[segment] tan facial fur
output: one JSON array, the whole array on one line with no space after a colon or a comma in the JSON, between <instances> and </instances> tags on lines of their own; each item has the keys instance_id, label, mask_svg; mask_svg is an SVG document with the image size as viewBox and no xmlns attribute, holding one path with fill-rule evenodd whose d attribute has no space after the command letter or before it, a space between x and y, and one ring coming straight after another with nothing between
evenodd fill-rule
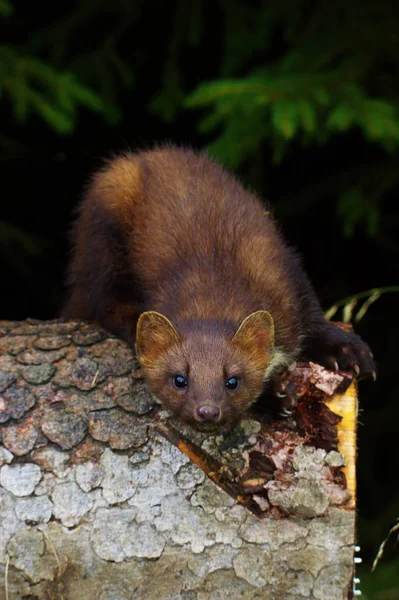
<instances>
[{"instance_id":1,"label":"tan facial fur","mask_svg":"<svg viewBox=\"0 0 399 600\"><path fill-rule=\"evenodd\" d=\"M150 389L159 399L165 407L186 420L206 428L219 427L235 421L262 392L264 384L264 375L273 355L273 320L267 311L258 311L245 318L233 336L228 336L217 326L193 325L188 334L182 335L167 318L159 313L150 311L142 314L137 324L136 347L138 357ZM215 423L201 423L197 411L202 406L219 408L220 413ZM187 389L177 389L172 382L177 374L187 379ZM238 389L233 390L226 389L226 382L231 376L239 379Z\"/></svg>"}]
</instances>

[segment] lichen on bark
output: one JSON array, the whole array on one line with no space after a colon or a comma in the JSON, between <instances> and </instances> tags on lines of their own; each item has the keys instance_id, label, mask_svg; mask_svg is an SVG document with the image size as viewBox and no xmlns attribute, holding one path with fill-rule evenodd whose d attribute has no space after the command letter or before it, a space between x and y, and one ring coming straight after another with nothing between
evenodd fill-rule
<instances>
[{"instance_id":1,"label":"lichen on bark","mask_svg":"<svg viewBox=\"0 0 399 600\"><path fill-rule=\"evenodd\" d=\"M164 411L137 377L135 358L126 344L92 325L75 322L0 322L0 557L0 598L4 597L6 569L9 597L116 600L141 599L215 600L220 598L314 600L350 598L352 574L355 514L343 471L345 461L337 445L336 425L340 419L322 402L327 389L316 382L326 376L306 365L294 375L302 392L296 414L285 422L268 411L253 411L228 435L211 435L192 430ZM331 391L351 381L339 373ZM313 393L303 383L310 371L313 375ZM319 434L322 421L326 436Z\"/></svg>"}]
</instances>

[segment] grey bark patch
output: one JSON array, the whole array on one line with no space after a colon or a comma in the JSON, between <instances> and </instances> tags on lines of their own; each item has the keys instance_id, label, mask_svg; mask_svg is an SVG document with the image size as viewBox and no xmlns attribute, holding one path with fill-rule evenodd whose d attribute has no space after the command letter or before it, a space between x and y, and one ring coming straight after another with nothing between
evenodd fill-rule
<instances>
[{"instance_id":1,"label":"grey bark patch","mask_svg":"<svg viewBox=\"0 0 399 600\"><path fill-rule=\"evenodd\" d=\"M300 445L295 449L293 461L293 466L296 471L309 471L311 472L320 471L323 467L326 455L326 451L320 448L316 449L316 448L310 446Z\"/></svg>"},{"instance_id":2,"label":"grey bark patch","mask_svg":"<svg viewBox=\"0 0 399 600\"><path fill-rule=\"evenodd\" d=\"M15 498L11 493L0 487L0 516L1 514L0 523L0 572L6 561L7 545L9 540L15 532L22 528L23 524L17 519L14 508L15 506Z\"/></svg>"},{"instance_id":3,"label":"grey bark patch","mask_svg":"<svg viewBox=\"0 0 399 600\"><path fill-rule=\"evenodd\" d=\"M36 401L36 396L25 386L13 385L4 392L3 396L4 406L1 407L0 416L0 422L3 422L11 417L15 419L21 418L23 414L33 407Z\"/></svg>"},{"instance_id":4,"label":"grey bark patch","mask_svg":"<svg viewBox=\"0 0 399 600\"><path fill-rule=\"evenodd\" d=\"M52 380L52 383L56 386L62 388L69 388L73 383L71 380L71 376L74 363L64 360L57 366L57 370L55 375Z\"/></svg>"},{"instance_id":5,"label":"grey bark patch","mask_svg":"<svg viewBox=\"0 0 399 600\"><path fill-rule=\"evenodd\" d=\"M296 515L303 518L312 518L323 514L327 509L329 504L327 495L322 485L319 481L310 479L300 478L295 485L290 486L286 489L278 489L270 486L268 494L270 503L275 506L280 507L292 514Z\"/></svg>"},{"instance_id":6,"label":"grey bark patch","mask_svg":"<svg viewBox=\"0 0 399 600\"><path fill-rule=\"evenodd\" d=\"M27 340L26 336L22 335L12 335L7 338L7 353L13 356L15 356L27 348Z\"/></svg>"},{"instance_id":7,"label":"grey bark patch","mask_svg":"<svg viewBox=\"0 0 399 600\"><path fill-rule=\"evenodd\" d=\"M99 376L99 367L97 363L88 358L81 358L76 360L72 369L71 378L74 385L79 389L85 391L92 389L96 383L104 379L104 376Z\"/></svg>"},{"instance_id":8,"label":"grey bark patch","mask_svg":"<svg viewBox=\"0 0 399 600\"><path fill-rule=\"evenodd\" d=\"M43 418L41 425L41 429L47 438L60 446L64 450L72 448L80 442L85 436L87 429L87 421L81 416L61 410L54 409L47 411Z\"/></svg>"},{"instance_id":9,"label":"grey bark patch","mask_svg":"<svg viewBox=\"0 0 399 600\"><path fill-rule=\"evenodd\" d=\"M187 567L197 576L198 583L210 573L222 569L230 569L232 565L232 560L241 550L219 544L205 549L201 555L194 555L189 559Z\"/></svg>"},{"instance_id":10,"label":"grey bark patch","mask_svg":"<svg viewBox=\"0 0 399 600\"><path fill-rule=\"evenodd\" d=\"M345 466L346 462L346 458L340 453L336 451L330 451L327 455L325 461L325 463L332 467L338 467Z\"/></svg>"},{"instance_id":11,"label":"grey bark patch","mask_svg":"<svg viewBox=\"0 0 399 600\"><path fill-rule=\"evenodd\" d=\"M344 566L341 560L339 564L330 565L322 569L315 583L313 593L314 597L318 600L330 600L333 598L344 598L348 589L348 582L353 568L350 563Z\"/></svg>"},{"instance_id":12,"label":"grey bark patch","mask_svg":"<svg viewBox=\"0 0 399 600\"><path fill-rule=\"evenodd\" d=\"M43 364L41 365L32 365L25 367L21 370L21 374L25 381L32 384L36 385L46 383L52 378L56 370L53 364Z\"/></svg>"},{"instance_id":13,"label":"grey bark patch","mask_svg":"<svg viewBox=\"0 0 399 600\"><path fill-rule=\"evenodd\" d=\"M108 409L112 408L117 406L117 398L111 388L110 390L108 385L97 388L87 394L87 409L90 411L96 411Z\"/></svg>"},{"instance_id":14,"label":"grey bark patch","mask_svg":"<svg viewBox=\"0 0 399 600\"><path fill-rule=\"evenodd\" d=\"M334 561L334 554L322 547L308 545L299 552L295 549L291 549L290 547L285 548L281 558L295 571L306 571L312 574L312 576L316 578L325 565Z\"/></svg>"},{"instance_id":15,"label":"grey bark patch","mask_svg":"<svg viewBox=\"0 0 399 600\"><path fill-rule=\"evenodd\" d=\"M98 597L98 600L131 600L132 596L131 594L131 590L129 591L121 584L105 584Z\"/></svg>"},{"instance_id":16,"label":"grey bark patch","mask_svg":"<svg viewBox=\"0 0 399 600\"><path fill-rule=\"evenodd\" d=\"M8 450L2 446L0 446L0 467L4 465L5 464L9 464L11 463L13 458L13 454Z\"/></svg>"},{"instance_id":17,"label":"grey bark patch","mask_svg":"<svg viewBox=\"0 0 399 600\"><path fill-rule=\"evenodd\" d=\"M121 545L126 557L132 558L132 557L152 559L160 557L165 547L165 540L163 536L147 523L139 525L133 522L132 522L127 528L125 533L121 537Z\"/></svg>"},{"instance_id":18,"label":"grey bark patch","mask_svg":"<svg viewBox=\"0 0 399 600\"><path fill-rule=\"evenodd\" d=\"M93 500L91 496L83 492L75 482L57 484L52 491L51 498L54 505L53 510L54 516L62 522L67 527L72 527L78 524L83 516L90 510L93 504Z\"/></svg>"},{"instance_id":19,"label":"grey bark patch","mask_svg":"<svg viewBox=\"0 0 399 600\"><path fill-rule=\"evenodd\" d=\"M171 540L176 544L181 545L189 544L193 553L201 553L207 547L219 543L228 544L234 547L242 546L242 541L237 534L240 523L230 519L218 519L212 514L206 514L202 508L191 509L182 493L175 493L168 495L161 499L161 515L153 520L158 531L168 533ZM229 507L224 508L226 514L230 512Z\"/></svg>"},{"instance_id":20,"label":"grey bark patch","mask_svg":"<svg viewBox=\"0 0 399 600\"><path fill-rule=\"evenodd\" d=\"M136 473L129 461L127 456L116 455L107 448L101 458L101 465L104 470L104 477L101 485L104 497L108 503L113 504L122 502L132 497L136 490Z\"/></svg>"},{"instance_id":21,"label":"grey bark patch","mask_svg":"<svg viewBox=\"0 0 399 600\"><path fill-rule=\"evenodd\" d=\"M302 570L292 570L286 565L282 565L280 577L280 586L282 590L282 598L289 600L298 600L304 598L312 598L312 592L314 584L314 577L309 572ZM285 593L288 589L290 593L289 596ZM331 596L330 600L332 600Z\"/></svg>"},{"instance_id":22,"label":"grey bark patch","mask_svg":"<svg viewBox=\"0 0 399 600\"><path fill-rule=\"evenodd\" d=\"M137 390L135 390L134 394L130 393L124 394L117 399L118 405L125 409L126 411L131 412L137 416L141 416L147 414L153 410L156 405L156 403L145 388Z\"/></svg>"},{"instance_id":23,"label":"grey bark patch","mask_svg":"<svg viewBox=\"0 0 399 600\"><path fill-rule=\"evenodd\" d=\"M136 521L139 523L147 521L153 521L155 517L159 517L162 513L162 501L169 495L174 493L176 489L176 483L172 471L164 465L158 456L152 456L150 460L139 467L133 468L134 479L137 484L136 492L128 501L129 505L137 509Z\"/></svg>"},{"instance_id":24,"label":"grey bark patch","mask_svg":"<svg viewBox=\"0 0 399 600\"><path fill-rule=\"evenodd\" d=\"M208 514L212 514L216 512L220 509L226 507L226 505L231 507L235 504L235 500L226 494L223 490L219 488L210 480L206 479L196 490L191 497L190 503L194 506L199 506Z\"/></svg>"},{"instance_id":25,"label":"grey bark patch","mask_svg":"<svg viewBox=\"0 0 399 600\"><path fill-rule=\"evenodd\" d=\"M314 519L309 522L307 542L310 544L326 548L331 551L337 548L349 547L353 542L352 526L353 522L353 513L333 507L330 508L327 516Z\"/></svg>"},{"instance_id":26,"label":"grey bark patch","mask_svg":"<svg viewBox=\"0 0 399 600\"><path fill-rule=\"evenodd\" d=\"M45 549L44 537L42 533L35 529L22 529L15 534L8 544L8 550L9 554L12 558L12 563L17 568L23 571L32 581L36 583L42 580L53 580L53 565L42 559Z\"/></svg>"},{"instance_id":27,"label":"grey bark patch","mask_svg":"<svg viewBox=\"0 0 399 600\"><path fill-rule=\"evenodd\" d=\"M190 463L189 458L178 449L170 444L166 444L162 446L160 454L160 458L163 463L168 465L174 474L177 474L179 470L182 466Z\"/></svg>"},{"instance_id":28,"label":"grey bark patch","mask_svg":"<svg viewBox=\"0 0 399 600\"><path fill-rule=\"evenodd\" d=\"M252 585L259 588L264 587L271 578L272 574L271 565L272 564L270 551L260 547L249 547L238 554L233 560L234 571L238 577L243 579Z\"/></svg>"},{"instance_id":29,"label":"grey bark patch","mask_svg":"<svg viewBox=\"0 0 399 600\"><path fill-rule=\"evenodd\" d=\"M251 600L271 600L277 598L274 594L271 586L266 586L259 589L255 588L245 580L230 574L226 577L225 571L216 571L208 576L204 581L197 593L195 600L224 600L228 599ZM288 599L284 595L284 600Z\"/></svg>"},{"instance_id":30,"label":"grey bark patch","mask_svg":"<svg viewBox=\"0 0 399 600\"><path fill-rule=\"evenodd\" d=\"M243 539L251 543L260 544L267 544L273 550L277 550L282 544L292 544L301 539L305 539L308 533L308 529L291 518L277 521L273 520L258 520L248 515L245 521L240 529L240 533Z\"/></svg>"},{"instance_id":31,"label":"grey bark patch","mask_svg":"<svg viewBox=\"0 0 399 600\"><path fill-rule=\"evenodd\" d=\"M98 509L94 523L91 536L94 551L101 559L117 562L122 562L126 556L126 554L122 546L121 538L124 537L128 527L134 522L135 512L133 509L124 509L117 507L107 509Z\"/></svg>"},{"instance_id":32,"label":"grey bark patch","mask_svg":"<svg viewBox=\"0 0 399 600\"><path fill-rule=\"evenodd\" d=\"M58 361L64 357L66 353L66 349L44 351L32 349L27 349L17 354L16 359L18 362L24 365L38 365L42 364L51 363Z\"/></svg>"},{"instance_id":33,"label":"grey bark patch","mask_svg":"<svg viewBox=\"0 0 399 600\"><path fill-rule=\"evenodd\" d=\"M104 468L100 464L91 462L88 462L81 464L76 467L75 476L77 482L80 487L84 492L88 492L100 486L102 482L104 475Z\"/></svg>"},{"instance_id":34,"label":"grey bark patch","mask_svg":"<svg viewBox=\"0 0 399 600\"><path fill-rule=\"evenodd\" d=\"M246 441L251 435L257 434L261 430L261 426L260 422L253 419L244 419L239 422L238 428L237 435L241 435Z\"/></svg>"},{"instance_id":35,"label":"grey bark patch","mask_svg":"<svg viewBox=\"0 0 399 600\"><path fill-rule=\"evenodd\" d=\"M0 484L7 490L16 496L28 496L33 493L34 490L41 478L41 470L37 465L30 463L26 464L8 465L3 465L0 470Z\"/></svg>"},{"instance_id":36,"label":"grey bark patch","mask_svg":"<svg viewBox=\"0 0 399 600\"><path fill-rule=\"evenodd\" d=\"M111 408L117 406L120 397L126 394L133 395L134 391L131 378L126 376L121 376L112 380L108 380L100 385L96 385L94 389L87 394L86 401L86 405L89 411Z\"/></svg>"},{"instance_id":37,"label":"grey bark patch","mask_svg":"<svg viewBox=\"0 0 399 600\"><path fill-rule=\"evenodd\" d=\"M176 481L180 488L186 490L194 488L205 480L205 476L204 472L195 465L189 463L182 466L178 471Z\"/></svg>"},{"instance_id":38,"label":"grey bark patch","mask_svg":"<svg viewBox=\"0 0 399 600\"><path fill-rule=\"evenodd\" d=\"M33 452L33 460L41 466L45 471L49 471L59 478L64 478L71 471L71 467L68 466L69 457L67 453L61 451L55 447L48 446L43 448L38 449Z\"/></svg>"},{"instance_id":39,"label":"grey bark patch","mask_svg":"<svg viewBox=\"0 0 399 600\"><path fill-rule=\"evenodd\" d=\"M111 375L116 376L120 376L125 375L131 373L134 365L134 361L130 353L127 349L123 349L113 353L104 355L101 361L101 374L104 378Z\"/></svg>"},{"instance_id":40,"label":"grey bark patch","mask_svg":"<svg viewBox=\"0 0 399 600\"><path fill-rule=\"evenodd\" d=\"M52 513L52 504L48 496L45 495L41 496L32 496L28 498L20 498L16 501L15 510L18 519L21 520L33 523L46 523L50 520Z\"/></svg>"},{"instance_id":41,"label":"grey bark patch","mask_svg":"<svg viewBox=\"0 0 399 600\"><path fill-rule=\"evenodd\" d=\"M144 445L148 439L148 425L134 416L115 408L108 411L99 411L91 412L89 418L89 432L94 439L104 442L109 442L112 449L120 449L137 448Z\"/></svg>"},{"instance_id":42,"label":"grey bark patch","mask_svg":"<svg viewBox=\"0 0 399 600\"><path fill-rule=\"evenodd\" d=\"M3 371L1 369L0 374L0 393L4 392L7 388L11 386L17 379L17 375L14 373Z\"/></svg>"},{"instance_id":43,"label":"grey bark patch","mask_svg":"<svg viewBox=\"0 0 399 600\"><path fill-rule=\"evenodd\" d=\"M50 495L57 482L57 479L53 473L44 472L42 478L39 483L35 489L35 495L39 496L44 495Z\"/></svg>"},{"instance_id":44,"label":"grey bark patch","mask_svg":"<svg viewBox=\"0 0 399 600\"><path fill-rule=\"evenodd\" d=\"M73 343L79 346L89 346L98 343L102 341L106 338L108 334L103 330L101 330L96 327L91 325L83 326L78 330L72 336Z\"/></svg>"},{"instance_id":45,"label":"grey bark patch","mask_svg":"<svg viewBox=\"0 0 399 600\"><path fill-rule=\"evenodd\" d=\"M148 462L150 459L150 454L146 452L142 451L135 451L129 459L129 462L133 465L138 465L142 463Z\"/></svg>"},{"instance_id":46,"label":"grey bark patch","mask_svg":"<svg viewBox=\"0 0 399 600\"><path fill-rule=\"evenodd\" d=\"M17 424L9 425L4 428L3 437L3 445L7 448L16 456L22 456L27 454L34 448L38 435L38 429L34 424L28 421L29 422L20 422Z\"/></svg>"},{"instance_id":47,"label":"grey bark patch","mask_svg":"<svg viewBox=\"0 0 399 600\"><path fill-rule=\"evenodd\" d=\"M33 347L40 350L57 350L70 345L72 340L67 337L59 335L48 335L44 336L40 336L33 341Z\"/></svg>"}]
</instances>

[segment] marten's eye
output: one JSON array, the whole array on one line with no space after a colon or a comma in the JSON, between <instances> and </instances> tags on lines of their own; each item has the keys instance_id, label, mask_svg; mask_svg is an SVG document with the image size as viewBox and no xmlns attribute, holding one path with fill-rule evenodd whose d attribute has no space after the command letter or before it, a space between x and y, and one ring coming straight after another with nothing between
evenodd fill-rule
<instances>
[{"instance_id":1,"label":"marten's eye","mask_svg":"<svg viewBox=\"0 0 399 600\"><path fill-rule=\"evenodd\" d=\"M187 388L188 384L188 383L187 379L183 376L179 375L175 375L177 376L174 376L173 381L174 386L178 389L183 389Z\"/></svg>"},{"instance_id":2,"label":"marten's eye","mask_svg":"<svg viewBox=\"0 0 399 600\"><path fill-rule=\"evenodd\" d=\"M235 390L238 388L239 384L240 381L238 377L230 377L225 381L225 385L228 390Z\"/></svg>"}]
</instances>

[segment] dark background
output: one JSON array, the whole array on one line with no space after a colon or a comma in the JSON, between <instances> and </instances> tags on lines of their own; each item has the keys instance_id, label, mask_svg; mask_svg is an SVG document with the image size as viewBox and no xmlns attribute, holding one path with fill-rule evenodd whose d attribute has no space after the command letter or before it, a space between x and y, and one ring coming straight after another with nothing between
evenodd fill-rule
<instances>
[{"instance_id":1,"label":"dark background","mask_svg":"<svg viewBox=\"0 0 399 600\"><path fill-rule=\"evenodd\" d=\"M156 142L169 141L198 148L209 147L210 153L235 171L246 185L253 187L271 206L289 242L299 250L325 309L351 294L399 284L399 174L398 163L399 127L398 104L399 11L394 2L344 4L283 1L279 13L271 2L256 2L250 6L242 2L135 2L102 0L98 2L60 3L49 10L37 11L37 3L17 2L1 6L0 88L4 92L1 101L0 168L1 184L0 242L2 283L1 314L3 319L50 318L58 315L64 296L63 280L68 254L68 229L89 174L100 165L103 157L122 150L149 147ZM386 292L370 308L356 329L372 347L380 371L376 384L360 383L358 537L363 556L363 597L381 599L399 597L398 554L392 541L374 575L367 572L379 545L399 516L399 423L397 363L399 294ZM252 76L260 77L277 90L260 113L255 95L230 95L220 86L210 101L201 100L196 91L203 82L244 82ZM317 119L315 128L289 124L302 94ZM306 73L306 81L287 95L286 116L280 122L276 107L284 96L284 81L298 73ZM323 102L312 93L313 80L320 76L334 80L325 86ZM218 126L207 130L202 119L219 114ZM78 83L75 95L63 74L73 72ZM382 103L372 109L364 103L372 98ZM344 112L355 97L353 117ZM226 104L218 104L221 95Z\"/></svg>"}]
</instances>

